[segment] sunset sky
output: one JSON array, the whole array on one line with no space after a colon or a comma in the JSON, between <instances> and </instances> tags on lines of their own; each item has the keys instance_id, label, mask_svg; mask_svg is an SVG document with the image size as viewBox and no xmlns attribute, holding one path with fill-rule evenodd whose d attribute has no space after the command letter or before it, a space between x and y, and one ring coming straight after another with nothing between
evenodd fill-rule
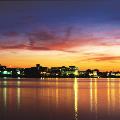
<instances>
[{"instance_id":1,"label":"sunset sky","mask_svg":"<svg viewBox=\"0 0 120 120\"><path fill-rule=\"evenodd\" d=\"M49 66L47 67L56 66L64 66L74 65L78 66L81 70L92 69L97 68L101 70L120 70L120 8L120 0L84 0L74 1L70 0L58 1L30 1L0 1L0 64L8 66L17 67L27 67L34 66L37 62L43 66Z\"/></svg>"}]
</instances>

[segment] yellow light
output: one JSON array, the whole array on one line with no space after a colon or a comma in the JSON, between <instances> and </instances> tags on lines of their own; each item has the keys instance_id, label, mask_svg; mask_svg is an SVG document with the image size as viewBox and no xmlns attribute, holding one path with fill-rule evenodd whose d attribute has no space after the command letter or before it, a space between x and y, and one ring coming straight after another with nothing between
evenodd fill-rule
<instances>
[{"instance_id":1,"label":"yellow light","mask_svg":"<svg viewBox=\"0 0 120 120\"><path fill-rule=\"evenodd\" d=\"M74 104L75 116L75 120L78 120L78 82L76 77L74 80L74 102L75 100Z\"/></svg>"}]
</instances>

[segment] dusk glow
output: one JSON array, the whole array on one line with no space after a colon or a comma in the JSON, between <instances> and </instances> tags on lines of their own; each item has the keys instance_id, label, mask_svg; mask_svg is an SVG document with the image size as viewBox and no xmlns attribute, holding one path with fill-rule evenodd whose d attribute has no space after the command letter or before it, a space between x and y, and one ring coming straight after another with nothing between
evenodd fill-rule
<instances>
[{"instance_id":1,"label":"dusk glow","mask_svg":"<svg viewBox=\"0 0 120 120\"><path fill-rule=\"evenodd\" d=\"M119 8L120 1L116 0L82 0L80 1L47 1L19 1L15 2L1 1L0 4L0 54L1 58L0 63L3 65L15 67L29 67L39 63L44 66L59 66L66 65L64 66L74 65L78 66L82 70L89 69L87 68L93 69L97 68L104 71L107 70L119 70L120 66L119 61L120 63L120 15L118 11L120 11L120 6Z\"/></svg>"}]
</instances>

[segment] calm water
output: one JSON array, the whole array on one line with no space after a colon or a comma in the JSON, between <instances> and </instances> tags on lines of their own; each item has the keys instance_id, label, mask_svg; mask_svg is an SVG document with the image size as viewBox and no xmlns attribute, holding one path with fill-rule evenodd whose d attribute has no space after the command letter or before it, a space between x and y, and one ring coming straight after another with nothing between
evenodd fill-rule
<instances>
[{"instance_id":1,"label":"calm water","mask_svg":"<svg viewBox=\"0 0 120 120\"><path fill-rule=\"evenodd\" d=\"M120 79L78 79L74 78L76 79L7 79L3 81L3 79L0 80L0 120L120 120Z\"/></svg>"}]
</instances>

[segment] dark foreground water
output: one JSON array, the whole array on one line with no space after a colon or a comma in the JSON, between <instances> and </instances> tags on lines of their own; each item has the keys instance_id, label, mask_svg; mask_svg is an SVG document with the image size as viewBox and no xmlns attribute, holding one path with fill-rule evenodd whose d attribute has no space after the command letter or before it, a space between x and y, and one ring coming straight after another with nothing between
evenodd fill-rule
<instances>
[{"instance_id":1,"label":"dark foreground water","mask_svg":"<svg viewBox=\"0 0 120 120\"><path fill-rule=\"evenodd\" d=\"M76 79L78 78L72 79L38 79L34 78L36 79L7 79L5 80L1 79L0 82L0 120L120 120L120 79Z\"/></svg>"}]
</instances>

